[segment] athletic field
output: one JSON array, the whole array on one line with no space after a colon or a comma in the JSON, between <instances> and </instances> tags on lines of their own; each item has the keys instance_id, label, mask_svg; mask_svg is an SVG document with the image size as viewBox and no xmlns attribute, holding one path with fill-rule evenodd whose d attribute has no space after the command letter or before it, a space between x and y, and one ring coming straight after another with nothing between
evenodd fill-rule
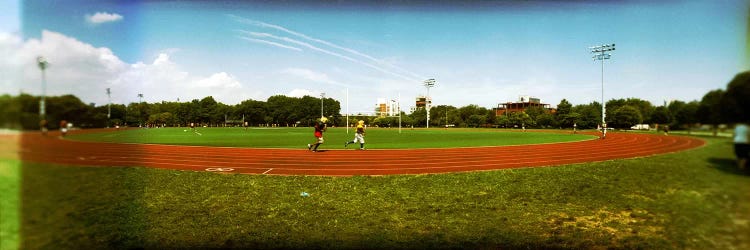
<instances>
[{"instance_id":1,"label":"athletic field","mask_svg":"<svg viewBox=\"0 0 750 250\"><path fill-rule=\"evenodd\" d=\"M240 147L197 146L76 141L90 135L104 138L153 137L144 129L75 135L61 140L54 134L43 138L34 133L8 137L3 144L0 193L3 202L2 249L75 248L377 248L427 248L586 249L619 248L672 249L745 249L750 245L748 221L750 174L734 169L730 140L724 139L611 132L603 141L591 134L566 142L537 144L515 143L511 146L486 145L482 147L407 149L396 147L361 151L343 148L343 143L330 142L338 130L329 131L323 153L312 153L292 142L288 148L247 145ZM191 135L183 130L163 131L176 137L207 138L209 131ZM299 132L304 143L313 138L307 128ZM477 130L478 134L495 132L525 134L516 131ZM533 135L547 137L548 133L526 132ZM309 175L345 175L349 178ZM561 136L577 136L561 130ZM424 131L432 138L436 131Z\"/></svg>"},{"instance_id":2,"label":"athletic field","mask_svg":"<svg viewBox=\"0 0 750 250\"><path fill-rule=\"evenodd\" d=\"M313 128L242 128L233 127L227 128L162 128L114 130L100 130L101 133L85 133L73 135L67 139L94 142L135 143L232 147L306 149L306 144L314 142ZM500 146L580 141L597 138L593 135L583 134L562 133L558 131L550 131L546 133L524 133L519 130L475 129L413 129L403 128L399 134L399 128L368 128L366 132L367 149L413 149ZM325 143L320 149L344 149L344 141L352 141L354 137L354 129L350 128L347 134L346 128L330 128L324 133Z\"/></svg>"},{"instance_id":3,"label":"athletic field","mask_svg":"<svg viewBox=\"0 0 750 250\"><path fill-rule=\"evenodd\" d=\"M25 154L26 161L61 163L75 165L141 166L182 170L280 175L320 175L335 176L442 173L547 166L639 157L685 150L703 145L703 141L691 137L633 133L610 133L606 139L597 139L595 132L575 134L562 131L545 131L523 132L519 130L447 130L443 129L398 131L394 129L368 130L366 151L344 148L344 142L354 134L347 135L344 129L332 129L325 134L326 142L317 152L309 152L306 145L314 140L310 128L249 129L229 128L212 128L193 131L189 129L158 129L100 130L78 131L62 141L36 135L38 139L28 145L33 153ZM77 141L82 138L91 141Z\"/></svg>"}]
</instances>

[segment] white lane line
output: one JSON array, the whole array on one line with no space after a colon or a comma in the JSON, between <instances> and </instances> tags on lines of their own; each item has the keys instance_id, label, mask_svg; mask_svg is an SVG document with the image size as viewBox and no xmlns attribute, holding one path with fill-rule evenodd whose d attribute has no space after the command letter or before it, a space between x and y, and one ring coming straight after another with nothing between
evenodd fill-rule
<instances>
[{"instance_id":1,"label":"white lane line","mask_svg":"<svg viewBox=\"0 0 750 250\"><path fill-rule=\"evenodd\" d=\"M274 169L272 168L271 168L266 171L261 174L266 174L272 170Z\"/></svg>"}]
</instances>

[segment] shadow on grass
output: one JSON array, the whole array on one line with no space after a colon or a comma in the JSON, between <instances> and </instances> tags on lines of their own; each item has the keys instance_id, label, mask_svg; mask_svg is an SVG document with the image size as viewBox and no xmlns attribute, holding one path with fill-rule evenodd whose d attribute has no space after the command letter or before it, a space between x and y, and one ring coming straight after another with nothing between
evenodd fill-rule
<instances>
[{"instance_id":1,"label":"shadow on grass","mask_svg":"<svg viewBox=\"0 0 750 250\"><path fill-rule=\"evenodd\" d=\"M750 172L747 167L743 170L738 168L737 163L735 159L719 158L712 157L707 160L711 165L711 167L722 171L728 173L737 175L750 176Z\"/></svg>"}]
</instances>

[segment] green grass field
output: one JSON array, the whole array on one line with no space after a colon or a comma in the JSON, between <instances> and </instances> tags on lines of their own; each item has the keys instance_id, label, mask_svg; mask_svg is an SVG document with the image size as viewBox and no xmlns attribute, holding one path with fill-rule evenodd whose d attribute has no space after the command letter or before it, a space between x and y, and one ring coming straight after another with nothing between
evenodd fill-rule
<instances>
[{"instance_id":1,"label":"green grass field","mask_svg":"<svg viewBox=\"0 0 750 250\"><path fill-rule=\"evenodd\" d=\"M697 149L652 157L552 167L452 174L367 177L346 177L274 176L222 174L129 167L125 168L69 167L21 162L5 165L5 177L20 173L20 219L20 243L23 249L45 249L234 247L243 248L424 248L597 249L613 248L672 249L750 249L750 199L750 174L735 169L731 141L725 138L706 138L708 144ZM3 186L2 201L13 198L12 184L9 189ZM301 197L299 192L308 192L310 197Z\"/></svg>"},{"instance_id":2,"label":"green grass field","mask_svg":"<svg viewBox=\"0 0 750 250\"><path fill-rule=\"evenodd\" d=\"M315 140L312 128L252 128L245 130L241 128L198 128L199 135L186 128L159 128L155 129L138 129L122 130L103 133L97 133L74 135L67 137L73 140L105 142L192 145L269 148L304 148ZM397 128L386 129L372 128L367 130L366 139L368 149L421 148L439 148L462 147L493 146L531 144L577 141L597 138L590 135L563 133L524 133L519 130L475 129L412 129L402 129L400 135ZM327 149L336 149L343 148L344 141L351 141L354 137L354 132L351 128L348 135L345 128L331 128L323 135L327 143L321 147Z\"/></svg>"}]
</instances>

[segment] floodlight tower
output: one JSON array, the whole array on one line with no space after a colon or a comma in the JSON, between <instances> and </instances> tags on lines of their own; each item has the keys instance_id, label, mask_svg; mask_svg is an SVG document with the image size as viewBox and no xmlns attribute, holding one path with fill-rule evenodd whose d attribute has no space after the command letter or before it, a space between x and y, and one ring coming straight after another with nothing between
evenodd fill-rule
<instances>
[{"instance_id":1,"label":"floodlight tower","mask_svg":"<svg viewBox=\"0 0 750 250\"><path fill-rule=\"evenodd\" d=\"M426 116L426 128L429 128L430 113L431 105L431 99L429 93L429 89L435 85L435 79L429 79L424 81L424 85L427 89L427 94L425 102Z\"/></svg>"},{"instance_id":2,"label":"floodlight tower","mask_svg":"<svg viewBox=\"0 0 750 250\"><path fill-rule=\"evenodd\" d=\"M143 101L142 102L143 96L144 95L140 93L137 95L139 98L139 103L142 103Z\"/></svg>"},{"instance_id":3,"label":"floodlight tower","mask_svg":"<svg viewBox=\"0 0 750 250\"><path fill-rule=\"evenodd\" d=\"M106 88L106 92L108 96L108 113L107 117L108 119L107 128L109 128L109 125L111 117L111 93L110 88Z\"/></svg>"},{"instance_id":4,"label":"floodlight tower","mask_svg":"<svg viewBox=\"0 0 750 250\"><path fill-rule=\"evenodd\" d=\"M41 96L39 112L41 121L46 119L46 84L45 69L48 68L49 64L44 57L38 55L37 59L37 63L39 68L40 68L42 75L42 92Z\"/></svg>"},{"instance_id":5,"label":"floodlight tower","mask_svg":"<svg viewBox=\"0 0 750 250\"><path fill-rule=\"evenodd\" d=\"M323 101L325 97L325 93L322 92L321 95L321 118L325 117L324 116Z\"/></svg>"},{"instance_id":6,"label":"floodlight tower","mask_svg":"<svg viewBox=\"0 0 750 250\"><path fill-rule=\"evenodd\" d=\"M594 55L592 57L593 60L601 60L601 76L602 92L601 96L602 102L602 139L606 138L606 128L607 128L605 119L606 115L606 111L604 97L604 60L610 59L611 54L604 52L615 51L615 43L611 44L605 44L596 46L588 47Z\"/></svg>"}]
</instances>

